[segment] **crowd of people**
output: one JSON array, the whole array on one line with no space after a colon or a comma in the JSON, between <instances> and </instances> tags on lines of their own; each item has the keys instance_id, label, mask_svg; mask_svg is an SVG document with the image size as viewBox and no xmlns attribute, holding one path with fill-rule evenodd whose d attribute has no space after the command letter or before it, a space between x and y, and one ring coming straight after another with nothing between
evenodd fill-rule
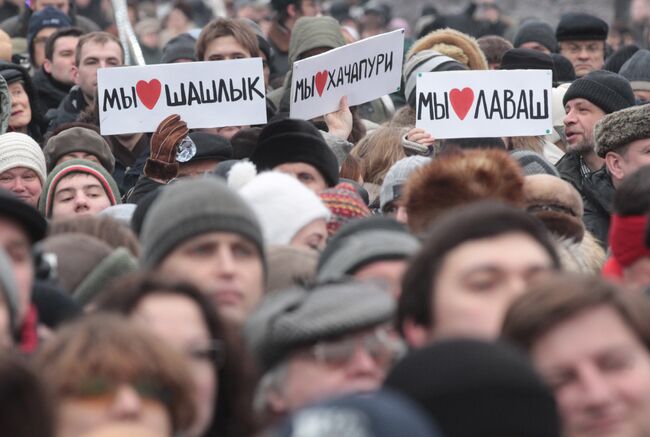
<instances>
[{"instance_id":1,"label":"crowd of people","mask_svg":"<svg viewBox=\"0 0 650 437\"><path fill-rule=\"evenodd\" d=\"M191 129L178 114L168 114L154 131L102 136L97 93L97 70L125 67L125 52L110 2L89 0L4 1L0 7L0 216L0 435L24 437L384 437L646 437L650 435L650 55L638 15L627 33L586 11L565 13L555 26L532 18L517 23L504 17L495 0L477 1L460 15L444 15L433 6L425 8L416 24L394 16L388 3L345 0L322 5L318 0L237 0L214 12L212 2L128 2L129 16L148 64L263 58L267 124ZM422 73L492 70L552 70L552 132L544 136L465 138L463 132L445 140L416 126L416 77ZM291 71L295 62L398 28L406 29L401 91L352 108L344 97L336 111L311 120L290 119ZM634 11L649 5L634 0Z\"/></svg>"}]
</instances>

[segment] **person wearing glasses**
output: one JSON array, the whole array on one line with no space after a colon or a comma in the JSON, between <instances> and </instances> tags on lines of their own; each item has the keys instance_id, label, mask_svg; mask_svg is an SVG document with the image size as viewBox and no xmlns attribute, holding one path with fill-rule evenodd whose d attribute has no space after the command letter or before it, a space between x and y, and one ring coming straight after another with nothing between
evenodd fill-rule
<instances>
[{"instance_id":1,"label":"person wearing glasses","mask_svg":"<svg viewBox=\"0 0 650 437\"><path fill-rule=\"evenodd\" d=\"M238 436L251 435L250 423L249 393L244 386L247 376L245 362L241 353L234 343L227 336L223 324L210 300L196 288L188 284L162 280L151 274L134 274L123 278L100 294L95 302L97 310L119 313L139 323L155 334L167 344L182 353L187 360L193 381L196 416L192 425L184 436L189 437L214 436Z\"/></svg>"},{"instance_id":2,"label":"person wearing glasses","mask_svg":"<svg viewBox=\"0 0 650 437\"><path fill-rule=\"evenodd\" d=\"M598 17L583 13L569 13L563 15L556 30L556 37L559 47L559 53L569 59L574 66L576 77L580 78L593 71L601 70L604 65L606 44L609 28L607 23Z\"/></svg>"},{"instance_id":3,"label":"person wearing glasses","mask_svg":"<svg viewBox=\"0 0 650 437\"><path fill-rule=\"evenodd\" d=\"M369 282L360 282L349 279L340 282L322 283L309 287L299 287L270 294L249 318L244 329L244 336L262 374L255 393L254 410L262 419L270 423L308 404L346 393L374 391L380 386L387 372L402 351L402 345L390 324L395 308L394 300L389 292Z\"/></svg>"}]
</instances>

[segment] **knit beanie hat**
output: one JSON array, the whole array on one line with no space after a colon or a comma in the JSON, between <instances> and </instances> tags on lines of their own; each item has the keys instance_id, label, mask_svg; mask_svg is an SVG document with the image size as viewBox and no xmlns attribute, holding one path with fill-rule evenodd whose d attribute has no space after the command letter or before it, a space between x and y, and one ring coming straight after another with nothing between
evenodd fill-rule
<instances>
[{"instance_id":1,"label":"knit beanie hat","mask_svg":"<svg viewBox=\"0 0 650 437\"><path fill-rule=\"evenodd\" d=\"M403 225L388 217L372 216L347 224L331 239L320 257L317 270L317 279L321 281L330 280L336 280L347 275L352 275L355 271L364 266L377 261L407 259L418 251L420 247L419 241L407 231Z\"/></svg>"},{"instance_id":2,"label":"knit beanie hat","mask_svg":"<svg viewBox=\"0 0 650 437\"><path fill-rule=\"evenodd\" d=\"M22 133L11 132L0 135L0 174L15 168L22 167L34 170L43 185L45 183L46 175L46 167L45 158L41 149L37 142L27 135Z\"/></svg>"},{"instance_id":3,"label":"knit beanie hat","mask_svg":"<svg viewBox=\"0 0 650 437\"><path fill-rule=\"evenodd\" d=\"M553 394L535 371L528 358L516 349L501 343L464 339L439 341L427 347L413 351L400 361L387 376L384 386L402 393L423 407L435 421L445 435L469 437L498 436L555 437L561 436L561 425Z\"/></svg>"},{"instance_id":4,"label":"knit beanie hat","mask_svg":"<svg viewBox=\"0 0 650 437\"><path fill-rule=\"evenodd\" d=\"M650 105L645 105L635 106L609 114L604 117L596 124L595 131L596 152L602 159L606 156L608 152L614 151L636 140L645 139L650 139Z\"/></svg>"},{"instance_id":5,"label":"knit beanie hat","mask_svg":"<svg viewBox=\"0 0 650 437\"><path fill-rule=\"evenodd\" d=\"M173 63L180 59L189 59L193 61L196 61L195 53L196 39L187 33L183 33L169 40L163 48L162 52L161 63L166 64Z\"/></svg>"},{"instance_id":6,"label":"knit beanie hat","mask_svg":"<svg viewBox=\"0 0 650 437\"><path fill-rule=\"evenodd\" d=\"M239 193L254 211L261 225L266 245L288 245L300 230L317 219L328 220L330 212L317 195L294 177L280 172L265 172L260 174L241 188Z\"/></svg>"},{"instance_id":7,"label":"knit beanie hat","mask_svg":"<svg viewBox=\"0 0 650 437\"><path fill-rule=\"evenodd\" d=\"M149 270L159 265L168 254L185 241L201 234L212 232L232 232L248 239L255 245L263 262L264 258L263 240L261 228L255 214L240 196L228 188L226 183L215 178L181 180L163 188L145 216L140 234L141 248L141 266Z\"/></svg>"},{"instance_id":8,"label":"knit beanie hat","mask_svg":"<svg viewBox=\"0 0 650 437\"><path fill-rule=\"evenodd\" d=\"M244 338L260 368L267 371L279 364L292 352L298 349L312 345L321 340L330 339L353 333L391 321L395 308L395 301L386 291L371 283L350 280L345 282L319 285L309 288L298 287L288 290L267 295L247 320L244 329Z\"/></svg>"},{"instance_id":9,"label":"knit beanie hat","mask_svg":"<svg viewBox=\"0 0 650 437\"><path fill-rule=\"evenodd\" d=\"M18 314L20 313L19 302L19 292L13 269L13 265L3 248L0 248L0 293L8 310L11 331L14 333L17 332L18 326Z\"/></svg>"},{"instance_id":10,"label":"knit beanie hat","mask_svg":"<svg viewBox=\"0 0 650 437\"><path fill-rule=\"evenodd\" d=\"M34 13L30 16L28 24L27 37L28 50L31 55L33 55L33 44L36 34L44 28L63 28L72 26L72 22L69 16L50 5L42 10Z\"/></svg>"},{"instance_id":11,"label":"knit beanie hat","mask_svg":"<svg viewBox=\"0 0 650 437\"><path fill-rule=\"evenodd\" d=\"M271 432L270 436L277 437L294 437L299 436L322 437L331 437L334 430L341 430L346 436L367 437L393 437L397 436L420 437L437 437L441 435L433 426L433 422L419 406L403 396L389 390L382 390L370 393L358 393L336 398L300 409L286 420L276 433Z\"/></svg>"},{"instance_id":12,"label":"knit beanie hat","mask_svg":"<svg viewBox=\"0 0 650 437\"><path fill-rule=\"evenodd\" d=\"M341 31L339 23L333 18L328 16L320 16L318 17L302 17L297 20L291 32L291 35L288 54L289 62L289 68L291 69L294 62L298 60L302 54L310 50L321 47L331 49L341 47L346 44Z\"/></svg>"},{"instance_id":13,"label":"knit beanie hat","mask_svg":"<svg viewBox=\"0 0 650 437\"><path fill-rule=\"evenodd\" d=\"M403 187L411 173L419 167L427 164L432 161L430 158L421 156L411 156L401 159L393 164L385 175L380 192L380 207L382 212L389 203L398 200L401 196Z\"/></svg>"},{"instance_id":14,"label":"knit beanie hat","mask_svg":"<svg viewBox=\"0 0 650 437\"><path fill-rule=\"evenodd\" d=\"M411 107L415 107L416 101L416 90L417 78L419 73L434 72L441 72L463 70L468 70L465 66L457 61L434 50L424 50L414 53L411 57L407 59L403 67L403 80L405 85L404 92L407 101Z\"/></svg>"},{"instance_id":15,"label":"knit beanie hat","mask_svg":"<svg viewBox=\"0 0 650 437\"><path fill-rule=\"evenodd\" d=\"M64 155L75 152L84 152L96 156L101 164L109 173L113 173L115 166L115 160L111 148L105 139L99 134L93 130L81 127L72 127L61 132L49 139L43 149L44 154L48 171L53 169Z\"/></svg>"},{"instance_id":16,"label":"knit beanie hat","mask_svg":"<svg viewBox=\"0 0 650 437\"><path fill-rule=\"evenodd\" d=\"M635 45L627 45L620 48L610 56L607 59L603 68L603 70L612 71L612 72L621 74L621 70L624 64L636 53L641 49Z\"/></svg>"},{"instance_id":17,"label":"knit beanie hat","mask_svg":"<svg viewBox=\"0 0 650 437\"><path fill-rule=\"evenodd\" d=\"M573 82L564 96L563 100L564 106L569 101L576 98L584 98L599 107L607 114L632 106L636 103L634 94L628 80L619 74L614 73L602 70L597 70L589 73Z\"/></svg>"},{"instance_id":18,"label":"knit beanie hat","mask_svg":"<svg viewBox=\"0 0 650 437\"><path fill-rule=\"evenodd\" d=\"M557 53L552 53L551 56L553 60L556 74L555 81L557 83L561 83L572 82L576 79L575 70L570 60L563 56Z\"/></svg>"},{"instance_id":19,"label":"knit beanie hat","mask_svg":"<svg viewBox=\"0 0 650 437\"><path fill-rule=\"evenodd\" d=\"M620 68L620 75L626 78L630 83L633 90L639 90L650 91L650 51L645 49L639 50Z\"/></svg>"},{"instance_id":20,"label":"knit beanie hat","mask_svg":"<svg viewBox=\"0 0 650 437\"><path fill-rule=\"evenodd\" d=\"M533 69L552 70L554 75L553 81L556 80L555 75L553 58L548 54L535 50L523 48L515 48L506 52L503 57L500 68L502 70Z\"/></svg>"},{"instance_id":21,"label":"knit beanie hat","mask_svg":"<svg viewBox=\"0 0 650 437\"><path fill-rule=\"evenodd\" d=\"M271 170L282 164L299 162L309 164L316 168L324 178L329 187L334 187L338 182L339 165L336 157L314 125L307 121L295 119L285 119L267 124L260 134L257 147L250 158L259 170Z\"/></svg>"},{"instance_id":22,"label":"knit beanie hat","mask_svg":"<svg viewBox=\"0 0 650 437\"><path fill-rule=\"evenodd\" d=\"M89 174L99 181L104 190L107 195L111 205L121 204L120 192L116 182L103 166L90 161L79 159L73 159L62 163L56 166L49 175L44 185L42 194L39 200L39 211L47 218L51 218L56 188L62 179L74 173L80 173Z\"/></svg>"},{"instance_id":23,"label":"knit beanie hat","mask_svg":"<svg viewBox=\"0 0 650 437\"><path fill-rule=\"evenodd\" d=\"M351 221L368 216L371 212L353 186L348 183L340 183L335 187L324 190L319 193L320 198L324 205L331 211L331 215L327 222L328 233L330 237L336 233L342 226Z\"/></svg>"},{"instance_id":24,"label":"knit beanie hat","mask_svg":"<svg viewBox=\"0 0 650 437\"><path fill-rule=\"evenodd\" d=\"M288 289L301 284L311 283L315 277L316 267L318 260L318 253L312 249L301 247L282 245L277 246L271 246L267 248L268 275L267 282L267 291L270 292Z\"/></svg>"},{"instance_id":25,"label":"knit beanie hat","mask_svg":"<svg viewBox=\"0 0 650 437\"><path fill-rule=\"evenodd\" d=\"M544 174L560 177L558 170L545 158L541 155L535 152L527 150L517 150L510 152L511 157L517 160L521 167L525 176Z\"/></svg>"},{"instance_id":26,"label":"knit beanie hat","mask_svg":"<svg viewBox=\"0 0 650 437\"><path fill-rule=\"evenodd\" d=\"M584 13L567 13L562 16L556 30L556 38L558 42L564 41L599 40L603 41L607 39L609 27L605 21L592 15Z\"/></svg>"},{"instance_id":27,"label":"knit beanie hat","mask_svg":"<svg viewBox=\"0 0 650 437\"><path fill-rule=\"evenodd\" d=\"M551 26L544 22L536 21L529 21L522 25L516 33L513 42L513 47L518 48L524 44L530 42L537 42L546 48L551 52L555 52L557 49L557 42L554 31Z\"/></svg>"}]
</instances>

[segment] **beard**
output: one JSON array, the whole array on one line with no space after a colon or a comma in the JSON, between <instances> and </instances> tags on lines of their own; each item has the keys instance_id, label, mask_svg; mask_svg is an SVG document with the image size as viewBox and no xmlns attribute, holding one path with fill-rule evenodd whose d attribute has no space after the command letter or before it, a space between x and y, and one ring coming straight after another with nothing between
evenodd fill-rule
<instances>
[{"instance_id":1,"label":"beard","mask_svg":"<svg viewBox=\"0 0 650 437\"><path fill-rule=\"evenodd\" d=\"M595 147L594 140L590 138L584 138L583 140L573 145L567 143L567 153L576 154L584 154L590 152L595 152Z\"/></svg>"}]
</instances>

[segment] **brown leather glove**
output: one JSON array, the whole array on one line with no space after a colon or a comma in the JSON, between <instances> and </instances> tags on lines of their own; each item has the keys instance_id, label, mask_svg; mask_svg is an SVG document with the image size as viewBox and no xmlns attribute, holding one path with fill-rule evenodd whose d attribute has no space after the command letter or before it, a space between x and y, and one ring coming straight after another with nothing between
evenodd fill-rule
<instances>
[{"instance_id":1,"label":"brown leather glove","mask_svg":"<svg viewBox=\"0 0 650 437\"><path fill-rule=\"evenodd\" d=\"M176 161L176 157L178 146L187 135L189 131L185 122L181 120L180 116L175 114L167 117L161 122L151 137L150 146L150 156L147 160L144 169L145 176L159 181L166 182L174 178L178 175L178 164Z\"/></svg>"}]
</instances>

